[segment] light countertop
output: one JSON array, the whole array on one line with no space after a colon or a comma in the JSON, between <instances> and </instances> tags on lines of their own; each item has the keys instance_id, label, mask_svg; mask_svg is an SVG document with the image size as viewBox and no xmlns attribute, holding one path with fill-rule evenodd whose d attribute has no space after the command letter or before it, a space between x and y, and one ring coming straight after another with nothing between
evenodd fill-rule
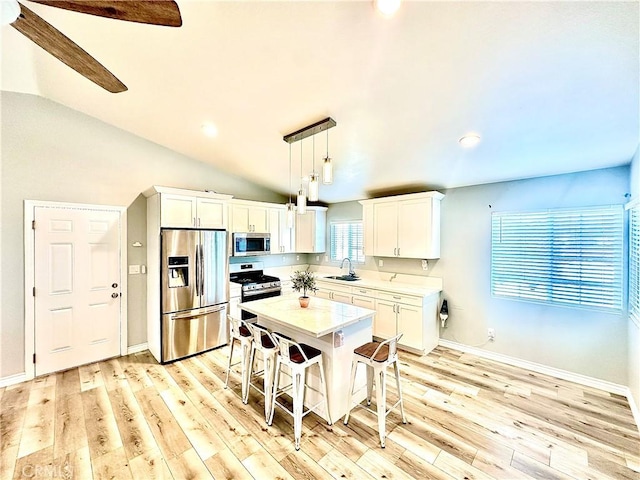
<instances>
[{"instance_id":1,"label":"light countertop","mask_svg":"<svg viewBox=\"0 0 640 480\"><path fill-rule=\"evenodd\" d=\"M376 311L312 296L308 308L300 307L298 298L300 294L296 294L285 295L256 300L239 304L239 307L249 312L300 332L315 337L321 337L373 316Z\"/></svg>"},{"instance_id":2,"label":"light countertop","mask_svg":"<svg viewBox=\"0 0 640 480\"><path fill-rule=\"evenodd\" d=\"M347 281L335 279L325 278L320 274L316 274L316 280L338 285L356 287L377 289L400 294L421 296L422 297L438 294L442 291L441 287L410 284L399 281L380 280L378 279L364 278L354 281Z\"/></svg>"}]
</instances>

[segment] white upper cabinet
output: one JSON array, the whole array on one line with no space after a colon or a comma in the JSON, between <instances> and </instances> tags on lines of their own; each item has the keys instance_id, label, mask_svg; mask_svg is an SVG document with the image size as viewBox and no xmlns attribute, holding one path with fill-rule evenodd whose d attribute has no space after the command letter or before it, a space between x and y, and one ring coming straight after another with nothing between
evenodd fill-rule
<instances>
[{"instance_id":1,"label":"white upper cabinet","mask_svg":"<svg viewBox=\"0 0 640 480\"><path fill-rule=\"evenodd\" d=\"M298 253L321 253L326 251L326 207L308 207L304 215L296 214L295 239L295 251Z\"/></svg>"},{"instance_id":2,"label":"white upper cabinet","mask_svg":"<svg viewBox=\"0 0 640 480\"><path fill-rule=\"evenodd\" d=\"M440 201L445 196L438 192L425 192L412 194L361 201L363 208L365 255L388 257L415 258L440 258Z\"/></svg>"},{"instance_id":3,"label":"white upper cabinet","mask_svg":"<svg viewBox=\"0 0 640 480\"><path fill-rule=\"evenodd\" d=\"M216 198L213 196L199 196L160 192L160 227L187 228L227 228L227 222L226 213L227 209L227 199L232 197L226 195Z\"/></svg>"},{"instance_id":4,"label":"white upper cabinet","mask_svg":"<svg viewBox=\"0 0 640 480\"><path fill-rule=\"evenodd\" d=\"M269 233L269 210L266 205L258 202L241 201L232 201L231 206L231 232L242 232Z\"/></svg>"},{"instance_id":5,"label":"white upper cabinet","mask_svg":"<svg viewBox=\"0 0 640 480\"><path fill-rule=\"evenodd\" d=\"M287 216L285 207L273 207L269 209L269 222L271 238L271 253L291 253L294 251L295 241L295 228L288 228L286 216Z\"/></svg>"}]
</instances>

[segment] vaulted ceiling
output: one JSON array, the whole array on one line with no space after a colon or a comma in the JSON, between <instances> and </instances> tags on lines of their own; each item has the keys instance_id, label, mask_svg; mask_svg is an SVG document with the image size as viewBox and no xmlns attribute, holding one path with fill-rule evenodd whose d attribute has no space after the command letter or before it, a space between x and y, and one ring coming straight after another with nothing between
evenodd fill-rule
<instances>
[{"instance_id":1,"label":"vaulted ceiling","mask_svg":"<svg viewBox=\"0 0 640 480\"><path fill-rule=\"evenodd\" d=\"M639 2L404 2L396 15L388 19L378 14L369 1L308 2L288 1L178 1L184 25L177 29L111 20L39 5L25 0L24 4L79 44L129 87L126 92L111 95L44 52L8 25L2 28L2 89L41 95L171 149L285 194L289 191L289 145L282 136L329 116L338 123L329 132L329 153L335 164L335 182L320 187L320 200L330 203L371 197L385 192L454 187L628 164L639 143L640 79ZM292 144L292 187L295 191L315 160L317 170L326 152L326 133ZM475 148L463 149L457 140L467 132L477 132L482 140ZM214 122L219 133L213 139L202 134L201 126L204 122Z\"/></svg>"}]
</instances>

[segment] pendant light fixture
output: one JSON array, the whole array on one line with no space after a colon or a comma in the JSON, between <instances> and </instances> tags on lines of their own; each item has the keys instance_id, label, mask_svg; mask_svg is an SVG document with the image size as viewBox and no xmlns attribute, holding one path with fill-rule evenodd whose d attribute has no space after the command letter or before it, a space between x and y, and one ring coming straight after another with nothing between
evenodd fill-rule
<instances>
[{"instance_id":1,"label":"pendant light fixture","mask_svg":"<svg viewBox=\"0 0 640 480\"><path fill-rule=\"evenodd\" d=\"M332 184L333 180L333 169L331 159L329 156L328 148L329 142L329 134L327 128L326 133L326 157L324 158L323 169L323 184Z\"/></svg>"},{"instance_id":2,"label":"pendant light fixture","mask_svg":"<svg viewBox=\"0 0 640 480\"><path fill-rule=\"evenodd\" d=\"M313 151L312 154L312 169L309 180L308 191L308 201L318 201L319 197L319 181L317 173L315 171L315 134L312 138Z\"/></svg>"},{"instance_id":3,"label":"pendant light fixture","mask_svg":"<svg viewBox=\"0 0 640 480\"><path fill-rule=\"evenodd\" d=\"M306 213L306 195L303 187L302 166L302 140L300 143L300 147L301 152L300 157L300 166L301 164L300 173L300 190L298 191L297 202L297 213L301 215Z\"/></svg>"},{"instance_id":4,"label":"pendant light fixture","mask_svg":"<svg viewBox=\"0 0 640 480\"><path fill-rule=\"evenodd\" d=\"M291 148L291 144L289 144L289 190L288 188L289 194L289 200L286 206L286 218L287 228L292 229L294 226L294 216L295 212L294 205L291 198L291 181L292 167Z\"/></svg>"},{"instance_id":5,"label":"pendant light fixture","mask_svg":"<svg viewBox=\"0 0 640 480\"><path fill-rule=\"evenodd\" d=\"M308 193L308 201L317 201L319 197L319 175L315 170L315 135L323 131L327 130L327 152L323 166L323 184L331 184L333 180L333 172L331 160L328 153L328 129L336 126L336 122L332 118L328 117L322 120L291 133L284 136L283 140L290 144L296 142L300 141L301 145L301 159L300 157L301 168L300 172L301 178L301 183L297 198L297 213L302 214L306 212L306 208L307 196L304 190L304 179L302 175L302 140L313 135L313 146L312 171L309 178Z\"/></svg>"}]
</instances>

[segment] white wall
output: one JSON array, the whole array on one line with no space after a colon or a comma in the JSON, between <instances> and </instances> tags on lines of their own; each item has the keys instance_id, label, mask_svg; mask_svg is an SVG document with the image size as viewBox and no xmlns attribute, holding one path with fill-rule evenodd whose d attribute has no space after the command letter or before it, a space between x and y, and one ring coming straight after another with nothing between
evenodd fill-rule
<instances>
[{"instance_id":1,"label":"white wall","mask_svg":"<svg viewBox=\"0 0 640 480\"><path fill-rule=\"evenodd\" d=\"M128 252L130 263L141 264L146 262L146 249L130 247L135 239L145 243L146 207L140 193L154 185L160 185L200 190L209 189L247 199L283 202L283 197L239 178L224 173L208 165L183 156L88 116L37 96L3 91L0 99L2 115L1 239L0 257L2 268L0 319L0 378L24 372L23 203L25 199L128 206ZM145 326L145 278L141 276L129 276L129 346L146 341Z\"/></svg>"},{"instance_id":2,"label":"white wall","mask_svg":"<svg viewBox=\"0 0 640 480\"><path fill-rule=\"evenodd\" d=\"M490 288L491 213L499 211L515 211L595 205L624 204L629 190L629 167L620 167L588 172L477 186L448 190L442 202L442 245L441 258L430 274L442 277L444 282L444 296L449 302L450 312L448 327L440 332L443 338L548 366L621 384L627 384L627 333L626 316L622 314L609 314L565 307L554 307L519 301L492 298ZM496 340L490 344L486 342L488 327L495 328Z\"/></svg>"},{"instance_id":3,"label":"white wall","mask_svg":"<svg viewBox=\"0 0 640 480\"><path fill-rule=\"evenodd\" d=\"M640 326L629 318L628 322L628 385L631 391L638 411L640 411ZM640 201L640 144L632 160L631 167L631 186L630 188L633 200Z\"/></svg>"},{"instance_id":4,"label":"white wall","mask_svg":"<svg viewBox=\"0 0 640 480\"><path fill-rule=\"evenodd\" d=\"M624 385L628 384L627 329L626 315L607 314L563 307L551 307L531 303L491 298L490 290L491 211L500 211L571 207L602 204L624 204L629 190L629 167L619 167L588 172L452 189L444 192L446 196L442 201L441 242L441 259L430 262L429 275L443 278L444 288L443 297L448 299L450 310L448 327L440 332L442 338L548 366ZM425 275L419 260L384 258L384 267L377 267L378 257L368 258L362 269ZM361 207L356 201L329 206L328 220L362 219ZM486 341L489 326L496 330L496 340L492 344ZM309 263L317 263L310 255Z\"/></svg>"}]
</instances>

